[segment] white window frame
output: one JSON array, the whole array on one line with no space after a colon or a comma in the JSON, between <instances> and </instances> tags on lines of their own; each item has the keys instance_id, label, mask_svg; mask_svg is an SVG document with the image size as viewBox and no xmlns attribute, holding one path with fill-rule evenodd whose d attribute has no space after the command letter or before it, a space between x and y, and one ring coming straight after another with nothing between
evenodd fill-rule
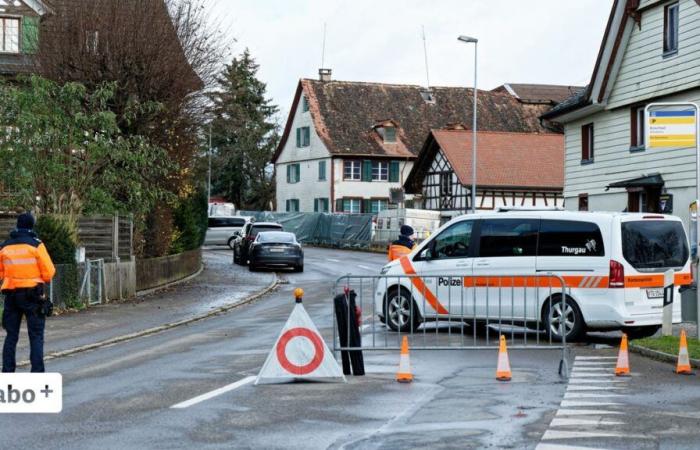
<instances>
[{"instance_id":1,"label":"white window frame","mask_svg":"<svg viewBox=\"0 0 700 450\"><path fill-rule=\"evenodd\" d=\"M343 198L343 212L351 214L360 214L362 211L362 198ZM349 208L346 208L346 205L349 205ZM356 208L354 207L356 203Z\"/></svg>"},{"instance_id":2,"label":"white window frame","mask_svg":"<svg viewBox=\"0 0 700 450\"><path fill-rule=\"evenodd\" d=\"M664 55L672 55L678 53L679 43L679 24L680 2L676 2L664 6L664 19L665 21L663 29L663 51Z\"/></svg>"},{"instance_id":3,"label":"white window frame","mask_svg":"<svg viewBox=\"0 0 700 450\"><path fill-rule=\"evenodd\" d=\"M372 161L372 181L389 181L389 162L385 161Z\"/></svg>"},{"instance_id":4,"label":"white window frame","mask_svg":"<svg viewBox=\"0 0 700 450\"><path fill-rule=\"evenodd\" d=\"M22 28L21 19L18 17L0 16L0 53L7 54L19 54L20 52L21 26ZM7 29L7 22L12 22L16 23L16 42L14 42L16 48L13 47L9 49L7 44L8 38L6 31Z\"/></svg>"},{"instance_id":5,"label":"white window frame","mask_svg":"<svg viewBox=\"0 0 700 450\"><path fill-rule=\"evenodd\" d=\"M360 181L362 178L362 160L343 160L343 181ZM348 178L348 167L350 167L350 175Z\"/></svg>"}]
</instances>

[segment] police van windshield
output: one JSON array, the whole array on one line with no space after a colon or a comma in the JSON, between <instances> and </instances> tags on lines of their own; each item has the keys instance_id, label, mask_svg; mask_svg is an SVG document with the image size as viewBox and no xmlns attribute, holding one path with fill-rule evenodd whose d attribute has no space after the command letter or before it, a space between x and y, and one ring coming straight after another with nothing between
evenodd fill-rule
<instances>
[{"instance_id":1,"label":"police van windshield","mask_svg":"<svg viewBox=\"0 0 700 450\"><path fill-rule=\"evenodd\" d=\"M624 257L635 269L658 269L684 266L689 256L689 252L684 230L681 222L675 221L647 220L645 221L632 221L622 223L622 244Z\"/></svg>"}]
</instances>

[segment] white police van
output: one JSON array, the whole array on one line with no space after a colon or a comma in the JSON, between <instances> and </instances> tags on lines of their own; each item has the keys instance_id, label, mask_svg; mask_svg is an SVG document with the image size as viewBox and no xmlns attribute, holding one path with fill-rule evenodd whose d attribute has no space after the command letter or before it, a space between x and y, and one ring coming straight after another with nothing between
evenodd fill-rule
<instances>
[{"instance_id":1,"label":"white police van","mask_svg":"<svg viewBox=\"0 0 700 450\"><path fill-rule=\"evenodd\" d=\"M449 319L515 322L529 326L537 325L555 338L561 338L560 324L563 320L567 339L574 339L589 330L625 330L632 338L653 335L659 328L662 321L664 271L675 270L675 301L673 307L673 323L681 322L679 287L692 283L688 241L682 222L678 217L657 214L550 211L519 211L515 212L495 212L461 216L448 222L407 256L386 265L381 272L384 277L376 284L375 307L380 319L394 330L408 331L416 328L424 321ZM561 280L546 277L549 272L562 278L566 285L566 307L562 308Z\"/></svg>"}]
</instances>

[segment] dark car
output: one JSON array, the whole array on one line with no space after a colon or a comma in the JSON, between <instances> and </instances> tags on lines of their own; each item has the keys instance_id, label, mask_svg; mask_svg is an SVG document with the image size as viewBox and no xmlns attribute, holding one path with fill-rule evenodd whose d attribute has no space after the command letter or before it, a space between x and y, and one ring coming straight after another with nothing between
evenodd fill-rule
<instances>
[{"instance_id":1,"label":"dark car","mask_svg":"<svg viewBox=\"0 0 700 450\"><path fill-rule=\"evenodd\" d=\"M251 245L255 240L259 232L276 231L283 231L283 227L281 224L269 222L254 222L246 225L240 235L234 242L234 254L233 259L235 264L245 265L249 259L249 249Z\"/></svg>"},{"instance_id":2,"label":"dark car","mask_svg":"<svg viewBox=\"0 0 700 450\"><path fill-rule=\"evenodd\" d=\"M250 247L249 252L249 269L253 271L260 268L279 268L288 267L293 268L297 272L303 272L304 262L303 249L293 233L278 231L267 231L258 233L257 237Z\"/></svg>"}]
</instances>

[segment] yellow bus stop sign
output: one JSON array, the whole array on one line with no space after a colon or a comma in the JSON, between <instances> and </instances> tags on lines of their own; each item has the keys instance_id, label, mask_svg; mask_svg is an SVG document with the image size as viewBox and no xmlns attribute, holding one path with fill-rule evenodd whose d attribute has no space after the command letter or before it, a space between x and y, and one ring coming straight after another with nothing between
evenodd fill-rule
<instances>
[{"instance_id":1,"label":"yellow bus stop sign","mask_svg":"<svg viewBox=\"0 0 700 450\"><path fill-rule=\"evenodd\" d=\"M662 110L660 111L650 111L648 116L649 136L649 146L653 148L676 147L696 147L697 124L696 123L697 119L695 110Z\"/></svg>"}]
</instances>

